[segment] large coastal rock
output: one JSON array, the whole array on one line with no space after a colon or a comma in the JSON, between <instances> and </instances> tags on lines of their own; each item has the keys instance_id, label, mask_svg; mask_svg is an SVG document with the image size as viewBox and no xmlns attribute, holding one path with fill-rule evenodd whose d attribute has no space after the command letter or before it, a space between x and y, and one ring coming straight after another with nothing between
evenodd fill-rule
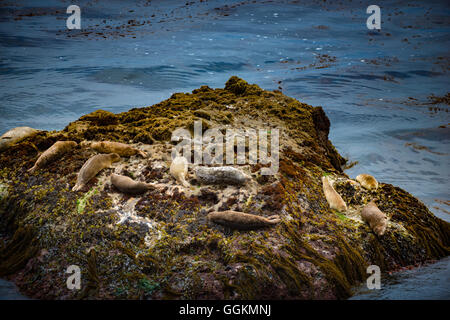
<instances>
[{"instance_id":1,"label":"large coastal rock","mask_svg":"<svg viewBox=\"0 0 450 320\"><path fill-rule=\"evenodd\" d=\"M204 86L190 93L177 93L167 100L152 106L117 114L100 110L84 116L61 131L40 131L0 152L0 276L13 280L26 295L37 298L58 299L100 298L203 299L299 299L346 298L351 295L351 288L367 278L366 266L377 265L385 272L449 255L450 235L449 224L435 217L424 204L400 188L380 182L378 189L369 191L350 181L340 167L346 163L328 139L330 123L321 107L313 107L277 92L266 91L233 76L222 90ZM234 165L252 178L243 185L203 184L195 179L194 166L190 165L188 174L189 188L180 187L169 174L172 131L181 127L192 131L195 119L202 121L203 130L210 128L259 128L280 130L279 172L275 175L260 175L262 164ZM127 143L149 154L148 159L137 156L126 157L101 172L81 191L71 192L80 168L96 152L80 144L86 140L107 140ZM280 223L260 230L244 231L234 230L210 222L205 218L212 209L217 211L232 210L264 216L280 215ZM78 147L33 173L27 173L39 155L59 139L79 142ZM386 233L378 238L360 216L361 208L374 198L389 220ZM113 172L156 186L142 195L134 197L120 193L109 181ZM321 178L327 176L348 206L348 212L339 213L330 209L323 193ZM66 285L69 265L78 265L81 271L81 290L69 290Z\"/></svg>"}]
</instances>

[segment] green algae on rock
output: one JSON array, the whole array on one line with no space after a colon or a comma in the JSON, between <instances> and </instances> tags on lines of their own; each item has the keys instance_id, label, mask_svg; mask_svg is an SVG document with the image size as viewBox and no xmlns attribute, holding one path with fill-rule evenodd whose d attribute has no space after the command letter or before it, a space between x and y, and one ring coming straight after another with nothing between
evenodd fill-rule
<instances>
[{"instance_id":1,"label":"green algae on rock","mask_svg":"<svg viewBox=\"0 0 450 320\"><path fill-rule=\"evenodd\" d=\"M328 138L330 123L322 108L307 105L276 91L267 91L233 76L221 90L203 86L190 93L175 93L170 98L155 105L117 114L99 110L82 117L61 131L41 131L0 152L0 276L8 276L27 296L50 299L266 299L343 299L351 295L351 287L366 279L366 266L376 264L385 272L449 255L450 224L435 217L424 204L400 188L380 182L377 190L367 190L350 182L341 169L345 162ZM204 185L194 179L193 166L189 167L190 188L180 189L169 173L172 131L181 127L192 131L196 120L202 121L202 129L278 128L280 132L280 170L275 176L260 175L263 164L235 166L249 175L251 181L242 186ZM32 175L27 172L39 153L59 140L86 141L115 141L134 145L147 152L151 157L130 156L104 170L87 184L84 196L70 191L76 180L77 173L85 161L96 153L92 150L79 146ZM207 222L208 210L215 206L221 211L235 210L267 217L276 214L280 216L280 223L268 229L245 231L234 230ZM112 172L160 185L137 197L122 194L109 183ZM380 238L362 221L359 212L374 197L379 207L389 218L386 233ZM321 178L324 174L329 178L348 206L348 211L339 214L329 208L323 192ZM66 289L66 271L69 265L79 265L83 288L79 291Z\"/></svg>"}]
</instances>

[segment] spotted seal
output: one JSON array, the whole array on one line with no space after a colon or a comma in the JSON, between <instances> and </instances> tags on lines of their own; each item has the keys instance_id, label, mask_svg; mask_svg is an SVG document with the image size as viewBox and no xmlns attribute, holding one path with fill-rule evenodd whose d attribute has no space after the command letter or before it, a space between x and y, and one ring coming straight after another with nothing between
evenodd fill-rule
<instances>
[{"instance_id":1,"label":"spotted seal","mask_svg":"<svg viewBox=\"0 0 450 320\"><path fill-rule=\"evenodd\" d=\"M356 177L356 181L358 181L361 185L364 188L368 190L376 190L378 187L378 183L376 179L372 176L368 174L361 174Z\"/></svg>"},{"instance_id":2,"label":"spotted seal","mask_svg":"<svg viewBox=\"0 0 450 320\"><path fill-rule=\"evenodd\" d=\"M87 146L98 152L103 153L116 153L121 156L128 157L135 155L139 155L145 159L148 155L144 152L127 144L122 143L118 142L106 141L85 141L81 143L83 146Z\"/></svg>"},{"instance_id":3,"label":"spotted seal","mask_svg":"<svg viewBox=\"0 0 450 320\"><path fill-rule=\"evenodd\" d=\"M172 161L170 168L170 172L177 182L181 184L185 187L189 187L190 186L188 182L186 180L186 176L188 169L188 163L186 158L181 156L176 156Z\"/></svg>"},{"instance_id":4,"label":"spotted seal","mask_svg":"<svg viewBox=\"0 0 450 320\"><path fill-rule=\"evenodd\" d=\"M41 154L35 163L33 167L28 170L28 172L32 173L39 168L41 168L45 165L57 159L67 152L74 148L78 144L73 141L57 141L49 148Z\"/></svg>"},{"instance_id":5,"label":"spotted seal","mask_svg":"<svg viewBox=\"0 0 450 320\"><path fill-rule=\"evenodd\" d=\"M86 183L94 177L103 169L109 167L112 163L120 161L120 156L114 152L109 154L99 154L92 157L87 160L82 167L79 172L77 177L77 181L75 185L71 191L78 191L82 189Z\"/></svg>"},{"instance_id":6,"label":"spotted seal","mask_svg":"<svg viewBox=\"0 0 450 320\"><path fill-rule=\"evenodd\" d=\"M372 200L363 208L361 212L361 216L364 221L368 223L373 232L380 236L384 235L387 225L387 219L386 214L381 211L377 206L374 200Z\"/></svg>"},{"instance_id":7,"label":"spotted seal","mask_svg":"<svg viewBox=\"0 0 450 320\"><path fill-rule=\"evenodd\" d=\"M272 226L280 222L279 215L273 215L268 217L264 217L252 214L245 213L241 212L228 210L229 211L215 211L208 214L207 219L215 223L219 224L235 229L241 229L241 230L262 228L263 227Z\"/></svg>"},{"instance_id":8,"label":"spotted seal","mask_svg":"<svg viewBox=\"0 0 450 320\"><path fill-rule=\"evenodd\" d=\"M141 194L152 188L152 185L144 182L136 181L126 176L115 174L113 173L110 178L112 185L113 185L119 190L124 193L131 194Z\"/></svg>"},{"instance_id":9,"label":"spotted seal","mask_svg":"<svg viewBox=\"0 0 450 320\"><path fill-rule=\"evenodd\" d=\"M39 131L30 127L17 127L10 130L3 134L0 138L0 152L8 148L12 145L22 140Z\"/></svg>"},{"instance_id":10,"label":"spotted seal","mask_svg":"<svg viewBox=\"0 0 450 320\"><path fill-rule=\"evenodd\" d=\"M327 201L331 209L334 209L341 212L345 212L347 209L347 207L344 201L341 196L337 193L330 183L327 177L323 176L322 178L323 190L324 193Z\"/></svg>"}]
</instances>

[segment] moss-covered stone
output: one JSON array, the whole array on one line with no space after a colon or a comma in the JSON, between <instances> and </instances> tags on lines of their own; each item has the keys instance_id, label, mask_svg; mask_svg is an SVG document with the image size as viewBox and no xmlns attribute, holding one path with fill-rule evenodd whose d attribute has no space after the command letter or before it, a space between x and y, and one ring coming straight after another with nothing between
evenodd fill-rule
<instances>
[{"instance_id":1,"label":"moss-covered stone","mask_svg":"<svg viewBox=\"0 0 450 320\"><path fill-rule=\"evenodd\" d=\"M204 86L189 93L175 93L170 98L155 105L117 114L100 110L84 116L57 132L40 132L0 153L0 275L13 279L23 292L31 297L53 299L122 299L126 298L179 299L252 299L257 298L288 299L347 298L351 293L351 287L366 279L365 267L376 263L385 272L449 255L450 235L449 224L437 218L416 198L397 187L381 183L377 191L367 191L348 182L341 168L345 162L328 139L330 123L322 108L310 106L277 92L266 91L233 76L221 90ZM214 128L272 128L280 128L280 171L274 176L259 175L262 164L248 166L248 174L252 175L253 185L237 187L222 205L223 209L237 209L264 216L280 214L282 222L275 227L251 231L236 231L206 222L207 209L217 204L225 194L225 186L200 187L191 180L193 186L189 192L153 189L138 198L120 194L107 181L112 170L149 182L158 182L173 187L164 156L170 153L170 140L173 129L183 127L193 131L194 120L202 120L203 130ZM113 169L105 169L87 185L89 191L84 194L70 192L82 164L95 152L81 146L33 174L27 173L39 154L58 140L107 140L144 145L153 157L146 160L138 157L123 158ZM383 237L377 237L359 217L359 209L374 197L379 198L379 206L389 217L387 232ZM344 214L331 211L322 192L321 177L328 174L350 209ZM75 264L82 269L82 291L66 289L66 267Z\"/></svg>"}]
</instances>

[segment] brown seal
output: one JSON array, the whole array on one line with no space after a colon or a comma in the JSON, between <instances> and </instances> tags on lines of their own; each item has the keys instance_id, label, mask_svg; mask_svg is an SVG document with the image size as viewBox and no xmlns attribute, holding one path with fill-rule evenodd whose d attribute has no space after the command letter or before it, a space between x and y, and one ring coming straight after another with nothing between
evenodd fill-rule
<instances>
[{"instance_id":1,"label":"brown seal","mask_svg":"<svg viewBox=\"0 0 450 320\"><path fill-rule=\"evenodd\" d=\"M327 201L331 209L334 209L341 212L345 212L347 209L347 207L344 201L341 196L337 193L330 183L327 177L323 176L322 178L323 190L324 193Z\"/></svg>"},{"instance_id":2,"label":"brown seal","mask_svg":"<svg viewBox=\"0 0 450 320\"><path fill-rule=\"evenodd\" d=\"M127 144L122 143L118 142L106 141L94 141L90 142L83 142L82 145L87 145L91 148L98 152L103 153L116 153L121 156L128 157L139 154L141 156L145 158L147 157L147 154L144 152Z\"/></svg>"},{"instance_id":3,"label":"brown seal","mask_svg":"<svg viewBox=\"0 0 450 320\"><path fill-rule=\"evenodd\" d=\"M87 160L80 170L78 174L77 181L75 185L71 191L77 191L82 189L86 183L98 174L101 170L110 166L114 162L120 161L120 156L114 152L109 154L99 154L94 156Z\"/></svg>"},{"instance_id":4,"label":"brown seal","mask_svg":"<svg viewBox=\"0 0 450 320\"><path fill-rule=\"evenodd\" d=\"M235 229L239 229L244 230L260 228L274 225L280 222L279 215L273 215L268 217L264 217L252 214L228 210L219 212L218 211L212 212L208 214L207 219L215 223L219 224Z\"/></svg>"},{"instance_id":5,"label":"brown seal","mask_svg":"<svg viewBox=\"0 0 450 320\"><path fill-rule=\"evenodd\" d=\"M78 144L73 141L57 141L49 148L41 154L35 163L33 167L28 170L28 172L32 173L39 168L41 168L45 165L57 159L67 152L74 148Z\"/></svg>"},{"instance_id":6,"label":"brown seal","mask_svg":"<svg viewBox=\"0 0 450 320\"><path fill-rule=\"evenodd\" d=\"M368 174L361 174L356 177L356 181L358 181L364 189L371 190L374 189L375 191L378 187L378 183L376 179L372 176Z\"/></svg>"},{"instance_id":7,"label":"brown seal","mask_svg":"<svg viewBox=\"0 0 450 320\"><path fill-rule=\"evenodd\" d=\"M362 209L361 216L364 221L368 223L373 232L380 236L384 235L387 225L387 218L385 214L379 209L373 200Z\"/></svg>"},{"instance_id":8,"label":"brown seal","mask_svg":"<svg viewBox=\"0 0 450 320\"><path fill-rule=\"evenodd\" d=\"M150 184L143 182L135 181L132 179L126 176L118 175L113 173L111 176L111 183L119 190L124 193L131 194L140 194L145 192L148 190L154 188Z\"/></svg>"}]
</instances>

